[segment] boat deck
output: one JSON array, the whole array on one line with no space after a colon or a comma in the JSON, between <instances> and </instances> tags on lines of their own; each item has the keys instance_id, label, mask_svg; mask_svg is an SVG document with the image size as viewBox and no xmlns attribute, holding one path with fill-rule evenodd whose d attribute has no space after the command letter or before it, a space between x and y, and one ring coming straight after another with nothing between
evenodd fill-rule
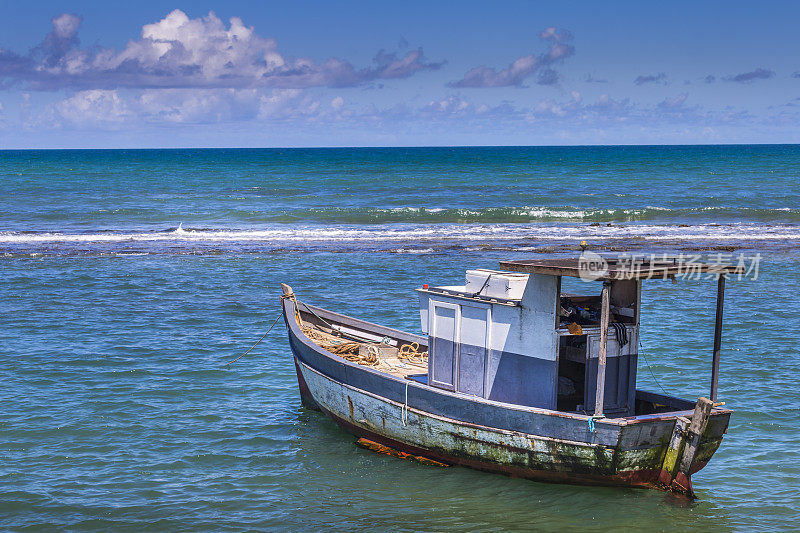
<instances>
[{"instance_id":1,"label":"boat deck","mask_svg":"<svg viewBox=\"0 0 800 533\"><path fill-rule=\"evenodd\" d=\"M426 347L421 347L415 343L406 343L397 339L386 337L379 342L374 342L355 333L348 334L334 329L330 325L316 324L304 317L298 322L303 332L313 343L337 356L363 366L367 366L379 371L404 379L417 375L428 373L428 362L427 351L423 351Z\"/></svg>"}]
</instances>

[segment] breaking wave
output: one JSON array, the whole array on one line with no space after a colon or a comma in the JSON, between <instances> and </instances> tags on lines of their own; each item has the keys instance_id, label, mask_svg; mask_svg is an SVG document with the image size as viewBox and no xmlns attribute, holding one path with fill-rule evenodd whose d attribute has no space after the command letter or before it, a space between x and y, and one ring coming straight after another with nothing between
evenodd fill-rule
<instances>
[{"instance_id":1,"label":"breaking wave","mask_svg":"<svg viewBox=\"0 0 800 533\"><path fill-rule=\"evenodd\" d=\"M332 251L377 250L411 254L426 254L448 249L474 250L509 249L525 250L535 246L574 245L582 240L613 246L635 246L691 245L708 248L723 246L761 248L777 248L796 247L800 242L800 224L768 224L746 223L716 224L651 224L639 223L594 225L561 222L532 224L403 224L379 225L290 225L280 224L257 228L237 229L176 227L145 232L103 231L79 233L39 232L0 232L0 253L13 254L110 253L124 255L143 253L199 253L235 251L264 252L279 250L323 250Z\"/></svg>"},{"instance_id":2,"label":"breaking wave","mask_svg":"<svg viewBox=\"0 0 800 533\"><path fill-rule=\"evenodd\" d=\"M307 208L260 213L250 213L249 220L267 222L312 222L365 224L388 223L508 223L543 222L616 222L698 220L800 222L800 209L785 207L770 209L735 207L712 207L670 208L655 206L628 209L620 208L599 209L570 206L550 207L539 206L470 208L414 207L339 207Z\"/></svg>"}]
</instances>

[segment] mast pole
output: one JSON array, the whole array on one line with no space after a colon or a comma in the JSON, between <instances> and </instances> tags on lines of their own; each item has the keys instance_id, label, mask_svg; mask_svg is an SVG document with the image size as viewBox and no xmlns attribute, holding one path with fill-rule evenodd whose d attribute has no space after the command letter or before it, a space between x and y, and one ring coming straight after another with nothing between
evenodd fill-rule
<instances>
[{"instance_id":1,"label":"mast pole","mask_svg":"<svg viewBox=\"0 0 800 533\"><path fill-rule=\"evenodd\" d=\"M601 296L601 318L600 329L601 333L598 360L595 405L594 417L603 417L604 392L606 368L607 351L609 320L609 293L611 282L607 280L604 280Z\"/></svg>"},{"instance_id":2,"label":"mast pole","mask_svg":"<svg viewBox=\"0 0 800 533\"><path fill-rule=\"evenodd\" d=\"M712 402L716 402L717 398L718 388L719 370L721 346L721 341L723 318L723 310L726 273L721 273L718 277L718 282L716 306L715 332L714 339L712 366L712 378L711 383L710 398Z\"/></svg>"}]
</instances>

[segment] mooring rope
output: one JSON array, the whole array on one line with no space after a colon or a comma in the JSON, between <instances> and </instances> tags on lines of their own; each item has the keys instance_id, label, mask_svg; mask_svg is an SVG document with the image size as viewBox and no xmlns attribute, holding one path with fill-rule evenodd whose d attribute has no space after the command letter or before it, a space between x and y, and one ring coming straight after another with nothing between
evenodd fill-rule
<instances>
[{"instance_id":1,"label":"mooring rope","mask_svg":"<svg viewBox=\"0 0 800 533\"><path fill-rule=\"evenodd\" d=\"M249 349L244 353L235 359L229 362L224 365L226 367L233 363L237 361L249 353L262 341L277 323L279 319L284 315L281 312L269 328L261 338Z\"/></svg>"},{"instance_id":2,"label":"mooring rope","mask_svg":"<svg viewBox=\"0 0 800 533\"><path fill-rule=\"evenodd\" d=\"M640 352L644 357L646 365L651 376L656 384L665 396L669 396L668 395L664 388L663 388L653 372L645 351ZM643 348L642 342L639 340L639 348Z\"/></svg>"},{"instance_id":3,"label":"mooring rope","mask_svg":"<svg viewBox=\"0 0 800 533\"><path fill-rule=\"evenodd\" d=\"M596 432L595 419L602 419L606 417L602 415L597 416L593 415L588 417L588 429L590 433L594 433Z\"/></svg>"}]
</instances>

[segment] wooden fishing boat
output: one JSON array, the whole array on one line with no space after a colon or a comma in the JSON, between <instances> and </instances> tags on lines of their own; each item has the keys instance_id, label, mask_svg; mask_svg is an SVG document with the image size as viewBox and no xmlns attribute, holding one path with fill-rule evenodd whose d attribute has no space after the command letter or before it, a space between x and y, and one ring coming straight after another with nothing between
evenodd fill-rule
<instances>
[{"instance_id":1,"label":"wooden fishing boat","mask_svg":"<svg viewBox=\"0 0 800 533\"><path fill-rule=\"evenodd\" d=\"M300 302L288 285L283 285L282 305L303 405L323 412L370 448L441 465L458 465L541 481L657 488L693 496L691 475L704 467L720 445L732 411L716 403L725 276L742 271L733 265L687 264L678 260L642 261L634 269L627 261L602 258L605 269L587 269L582 259L500 262L505 271L468 270L464 286L418 288L423 336L377 325ZM642 280L675 278L688 270L718 278L717 308L710 396L695 402L636 389L637 354ZM601 286L598 295L561 294L562 276L584 277L587 273Z\"/></svg>"}]
</instances>

